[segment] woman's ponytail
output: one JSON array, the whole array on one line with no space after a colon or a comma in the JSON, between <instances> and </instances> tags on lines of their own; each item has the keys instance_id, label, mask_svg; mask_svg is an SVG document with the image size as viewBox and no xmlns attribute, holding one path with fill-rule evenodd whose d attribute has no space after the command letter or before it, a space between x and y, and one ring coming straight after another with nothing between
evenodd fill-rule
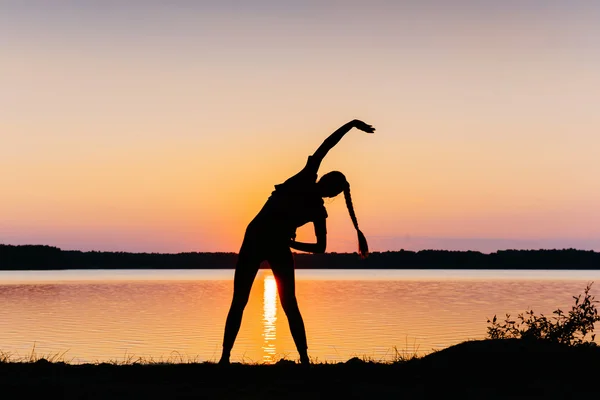
<instances>
[{"instance_id":1,"label":"woman's ponytail","mask_svg":"<svg viewBox=\"0 0 600 400\"><path fill-rule=\"evenodd\" d=\"M368 255L368 245L366 239L364 235L360 230L358 226L357 218L356 218L351 197L350 192L350 188L349 183L344 190L344 195L349 213L354 226L357 232L359 249L358 252L361 258L365 259Z\"/></svg>"}]
</instances>

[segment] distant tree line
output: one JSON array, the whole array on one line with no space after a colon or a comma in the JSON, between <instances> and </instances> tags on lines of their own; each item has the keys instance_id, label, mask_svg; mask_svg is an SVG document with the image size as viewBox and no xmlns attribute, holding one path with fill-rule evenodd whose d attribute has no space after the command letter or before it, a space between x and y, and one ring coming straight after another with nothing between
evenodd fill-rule
<instances>
[{"instance_id":1,"label":"distant tree line","mask_svg":"<svg viewBox=\"0 0 600 400\"><path fill-rule=\"evenodd\" d=\"M363 260L355 253L295 254L296 268L303 269L572 269L589 270L600 269L600 252L571 249L553 249L551 250L505 250L487 254L475 251L424 250L418 252L402 250L371 253L368 258ZM0 245L0 270L47 270L70 269L223 269L234 268L237 258L237 253L215 252L191 252L172 254L149 253L107 252L91 251L87 252L62 250L56 247L41 245Z\"/></svg>"}]
</instances>

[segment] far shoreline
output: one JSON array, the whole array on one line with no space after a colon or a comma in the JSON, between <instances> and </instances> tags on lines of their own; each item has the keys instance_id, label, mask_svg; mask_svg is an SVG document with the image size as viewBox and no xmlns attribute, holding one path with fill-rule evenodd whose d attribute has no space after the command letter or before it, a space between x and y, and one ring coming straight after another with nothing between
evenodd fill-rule
<instances>
[{"instance_id":1,"label":"far shoreline","mask_svg":"<svg viewBox=\"0 0 600 400\"><path fill-rule=\"evenodd\" d=\"M373 252L364 260L359 257L357 253L331 253L317 254L295 253L295 269L355 269L408 270L600 270L600 253L590 250L566 249L516 250L502 250L491 253L483 253L475 251L424 250L411 251L402 249L397 251ZM237 253L219 252L153 253L106 252L92 251L64 250L57 247L42 245L0 245L0 270L90 270L159 269L163 270L190 269L234 269L237 259Z\"/></svg>"}]
</instances>

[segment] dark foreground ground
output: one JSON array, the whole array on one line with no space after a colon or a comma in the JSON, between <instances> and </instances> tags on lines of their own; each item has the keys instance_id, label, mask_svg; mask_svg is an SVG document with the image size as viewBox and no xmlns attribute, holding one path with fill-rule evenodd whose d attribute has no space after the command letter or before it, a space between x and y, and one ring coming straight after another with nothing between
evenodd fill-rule
<instances>
[{"instance_id":1,"label":"dark foreground ground","mask_svg":"<svg viewBox=\"0 0 600 400\"><path fill-rule=\"evenodd\" d=\"M198 364L138 365L72 365L39 361L35 363L0 363L0 399L22 398L109 399L237 398L256 399L290 398L294 399L403 398L453 398L592 399L600 398L600 348L572 348L540 343L528 343L515 339L466 342L418 359L391 364L369 363L354 359L345 363L313 365L307 368L285 361L277 365L247 365L235 364L225 367L207 363Z\"/></svg>"}]
</instances>

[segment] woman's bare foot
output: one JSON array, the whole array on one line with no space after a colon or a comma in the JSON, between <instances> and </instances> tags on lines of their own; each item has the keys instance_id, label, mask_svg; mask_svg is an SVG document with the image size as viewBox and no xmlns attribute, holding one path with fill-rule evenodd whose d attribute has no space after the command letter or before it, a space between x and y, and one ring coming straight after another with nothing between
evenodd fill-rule
<instances>
[{"instance_id":1,"label":"woman's bare foot","mask_svg":"<svg viewBox=\"0 0 600 400\"><path fill-rule=\"evenodd\" d=\"M300 363L303 365L310 365L310 360L308 356L309 355L301 355L300 359Z\"/></svg>"},{"instance_id":2,"label":"woman's bare foot","mask_svg":"<svg viewBox=\"0 0 600 400\"><path fill-rule=\"evenodd\" d=\"M226 351L223 351L220 359L218 363L220 365L229 365L230 363L230 352Z\"/></svg>"}]
</instances>

